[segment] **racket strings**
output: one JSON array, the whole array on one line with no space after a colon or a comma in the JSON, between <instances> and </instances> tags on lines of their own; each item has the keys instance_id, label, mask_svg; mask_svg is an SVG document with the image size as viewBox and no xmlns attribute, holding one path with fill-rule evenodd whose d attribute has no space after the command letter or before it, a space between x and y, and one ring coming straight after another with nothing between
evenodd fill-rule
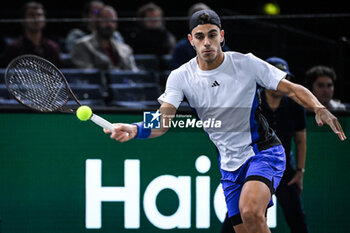
<instances>
[{"instance_id":1,"label":"racket strings","mask_svg":"<svg viewBox=\"0 0 350 233\"><path fill-rule=\"evenodd\" d=\"M12 93L19 101L28 106L44 112L50 111L54 111L62 107L67 101L68 97L67 86L61 74L48 63L36 57L24 57L17 60L9 66L7 73L7 80L8 86Z\"/></svg>"}]
</instances>

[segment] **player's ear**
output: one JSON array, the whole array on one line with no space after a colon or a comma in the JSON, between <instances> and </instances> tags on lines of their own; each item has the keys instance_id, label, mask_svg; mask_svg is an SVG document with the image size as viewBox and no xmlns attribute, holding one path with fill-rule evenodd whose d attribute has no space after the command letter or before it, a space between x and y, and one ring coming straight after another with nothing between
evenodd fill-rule
<instances>
[{"instance_id":1,"label":"player's ear","mask_svg":"<svg viewBox=\"0 0 350 233\"><path fill-rule=\"evenodd\" d=\"M220 43L223 43L224 41L224 30L221 30L220 33L221 36Z\"/></svg>"},{"instance_id":2,"label":"player's ear","mask_svg":"<svg viewBox=\"0 0 350 233\"><path fill-rule=\"evenodd\" d=\"M193 41L191 34L188 34L188 39L192 46L194 46Z\"/></svg>"}]
</instances>

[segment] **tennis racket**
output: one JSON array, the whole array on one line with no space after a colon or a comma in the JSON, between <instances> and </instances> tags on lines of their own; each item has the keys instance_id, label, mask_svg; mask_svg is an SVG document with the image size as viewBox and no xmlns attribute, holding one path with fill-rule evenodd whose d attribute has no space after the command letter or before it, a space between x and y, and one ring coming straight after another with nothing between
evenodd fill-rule
<instances>
[{"instance_id":1,"label":"tennis racket","mask_svg":"<svg viewBox=\"0 0 350 233\"><path fill-rule=\"evenodd\" d=\"M76 109L70 109L66 105L70 94L71 95L79 107L81 104L72 91L66 79L60 70L50 62L41 57L33 55L23 55L12 60L9 64L5 72L5 80L8 91L18 102L31 109L41 112L66 112L75 113ZM111 123L95 114L92 114L90 120L91 120L98 125L111 131L114 131L114 127Z\"/></svg>"}]
</instances>

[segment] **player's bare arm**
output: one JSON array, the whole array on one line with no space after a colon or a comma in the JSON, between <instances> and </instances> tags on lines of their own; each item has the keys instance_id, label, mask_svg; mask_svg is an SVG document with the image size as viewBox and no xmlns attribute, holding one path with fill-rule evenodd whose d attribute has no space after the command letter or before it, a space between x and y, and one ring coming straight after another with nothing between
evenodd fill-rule
<instances>
[{"instance_id":1,"label":"player's bare arm","mask_svg":"<svg viewBox=\"0 0 350 233\"><path fill-rule=\"evenodd\" d=\"M169 125L170 125L170 122L174 117L176 113L176 108L171 104L164 102L159 109L161 114L161 128L159 129L153 129L149 138L153 138L161 136L167 132L169 128L170 127L164 127L164 125L162 124Z\"/></svg>"},{"instance_id":2,"label":"player's bare arm","mask_svg":"<svg viewBox=\"0 0 350 233\"><path fill-rule=\"evenodd\" d=\"M109 131L110 130L104 129L105 134L106 133L111 133L110 137L120 142L125 142L135 138L138 132L138 128L136 125L132 124L118 123L114 124L115 128L113 132ZM168 127L163 127L164 122L168 125L171 120L172 120L176 113L176 108L172 105L168 103L164 102L161 106L159 110L161 114L161 128L159 129L152 129L150 136L147 138L153 138L158 137L166 133L168 129Z\"/></svg>"},{"instance_id":3,"label":"player's bare arm","mask_svg":"<svg viewBox=\"0 0 350 233\"><path fill-rule=\"evenodd\" d=\"M321 126L324 124L328 124L330 126L334 133L336 133L342 141L346 139L346 137L342 128L336 117L324 107L310 91L301 85L292 83L285 79L282 79L278 85L277 90L288 96L304 107L315 112L315 118L318 125Z\"/></svg>"}]
</instances>

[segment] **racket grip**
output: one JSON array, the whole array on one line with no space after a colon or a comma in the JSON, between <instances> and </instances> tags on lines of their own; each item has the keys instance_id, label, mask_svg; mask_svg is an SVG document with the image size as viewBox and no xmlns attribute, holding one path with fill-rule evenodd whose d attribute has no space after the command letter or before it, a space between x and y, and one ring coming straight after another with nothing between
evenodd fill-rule
<instances>
[{"instance_id":1,"label":"racket grip","mask_svg":"<svg viewBox=\"0 0 350 233\"><path fill-rule=\"evenodd\" d=\"M111 132L114 131L114 127L115 128L110 122L95 114L92 114L91 118L89 119L91 120L96 124L102 127L103 128L110 130Z\"/></svg>"}]
</instances>

